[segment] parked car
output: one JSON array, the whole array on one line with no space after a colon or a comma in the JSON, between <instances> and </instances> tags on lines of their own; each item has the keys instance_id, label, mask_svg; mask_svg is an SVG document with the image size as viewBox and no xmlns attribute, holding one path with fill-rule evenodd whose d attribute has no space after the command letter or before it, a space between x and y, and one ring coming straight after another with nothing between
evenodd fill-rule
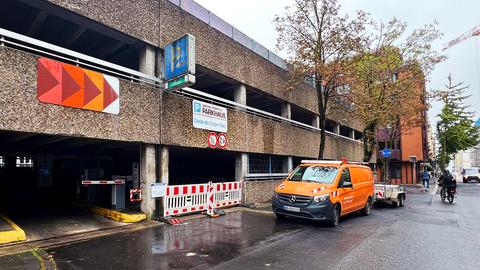
<instances>
[{"instance_id":1,"label":"parked car","mask_svg":"<svg viewBox=\"0 0 480 270\"><path fill-rule=\"evenodd\" d=\"M374 196L374 188L373 175L371 169L367 166L360 165L357 163L349 163L345 161L321 161L315 160L311 161L307 160L302 162L275 190L272 200L272 209L278 218L288 217L295 217L326 222L331 226L337 226L339 222L340 217L359 210L364 216L370 214Z\"/></svg>"},{"instance_id":2,"label":"parked car","mask_svg":"<svg viewBox=\"0 0 480 270\"><path fill-rule=\"evenodd\" d=\"M478 167L474 167L470 168L465 168L462 170L462 174L463 182L466 183L473 180L480 182L480 168Z\"/></svg>"}]
</instances>

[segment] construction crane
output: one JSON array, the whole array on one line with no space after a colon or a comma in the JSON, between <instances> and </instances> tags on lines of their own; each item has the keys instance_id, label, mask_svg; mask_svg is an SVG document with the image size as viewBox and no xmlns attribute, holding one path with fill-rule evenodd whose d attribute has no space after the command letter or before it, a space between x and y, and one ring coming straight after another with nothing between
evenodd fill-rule
<instances>
[{"instance_id":1,"label":"construction crane","mask_svg":"<svg viewBox=\"0 0 480 270\"><path fill-rule=\"evenodd\" d=\"M468 32L467 32L463 34L459 37L452 40L445 45L442 50L444 51L450 48L451 47L456 45L472 37L476 36L480 36L480 25L478 25Z\"/></svg>"}]
</instances>

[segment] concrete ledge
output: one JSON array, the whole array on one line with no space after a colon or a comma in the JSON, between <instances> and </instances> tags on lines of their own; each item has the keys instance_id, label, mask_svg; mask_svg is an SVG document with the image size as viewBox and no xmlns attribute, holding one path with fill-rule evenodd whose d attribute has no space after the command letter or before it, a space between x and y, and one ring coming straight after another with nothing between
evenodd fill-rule
<instances>
[{"instance_id":1,"label":"concrete ledge","mask_svg":"<svg viewBox=\"0 0 480 270\"><path fill-rule=\"evenodd\" d=\"M96 206L90 206L92 213L117 221L127 223L132 223L139 222L146 219L146 214L142 213L133 213L135 214L124 213L117 211L116 211L109 209Z\"/></svg>"},{"instance_id":2,"label":"concrete ledge","mask_svg":"<svg viewBox=\"0 0 480 270\"><path fill-rule=\"evenodd\" d=\"M4 231L0 231L0 244L4 244L14 242L20 241L24 241L26 240L26 236L24 231L12 221L8 218L2 214L0 212L0 219L2 220L12 228L12 230Z\"/></svg>"}]
</instances>

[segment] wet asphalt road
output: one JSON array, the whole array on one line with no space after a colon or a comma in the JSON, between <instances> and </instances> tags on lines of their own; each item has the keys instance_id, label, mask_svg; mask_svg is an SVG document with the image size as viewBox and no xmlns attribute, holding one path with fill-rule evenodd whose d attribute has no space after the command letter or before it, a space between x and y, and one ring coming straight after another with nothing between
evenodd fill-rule
<instances>
[{"instance_id":1,"label":"wet asphalt road","mask_svg":"<svg viewBox=\"0 0 480 270\"><path fill-rule=\"evenodd\" d=\"M396 208L389 206L377 206L369 217L365 217L355 214L343 218L338 228L326 228L314 223L289 220L276 220L275 216L267 211L237 211L216 219L196 219L179 226L161 226L131 233L110 236L45 250L55 261L59 269L243 269L480 269L480 183L459 184L457 196L453 204L442 203L437 195L422 192L418 189L410 189L405 208ZM25 269L15 267L15 262L23 262L8 256L0 259L0 269Z\"/></svg>"}]
</instances>

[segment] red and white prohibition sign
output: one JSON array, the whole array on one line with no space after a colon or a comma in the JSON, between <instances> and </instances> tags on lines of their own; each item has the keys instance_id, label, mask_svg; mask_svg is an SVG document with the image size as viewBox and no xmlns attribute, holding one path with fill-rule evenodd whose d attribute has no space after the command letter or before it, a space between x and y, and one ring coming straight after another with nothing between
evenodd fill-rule
<instances>
[{"instance_id":1,"label":"red and white prohibition sign","mask_svg":"<svg viewBox=\"0 0 480 270\"><path fill-rule=\"evenodd\" d=\"M221 133L217 135L215 132L210 132L208 135L208 145L210 148L214 148L221 147L219 148L224 149L227 147L228 143L227 135L225 133Z\"/></svg>"},{"instance_id":2,"label":"red and white prohibition sign","mask_svg":"<svg viewBox=\"0 0 480 270\"><path fill-rule=\"evenodd\" d=\"M216 148L216 147L218 143L218 138L216 133L214 132L210 132L208 135L208 146L212 148Z\"/></svg>"},{"instance_id":3,"label":"red and white prohibition sign","mask_svg":"<svg viewBox=\"0 0 480 270\"><path fill-rule=\"evenodd\" d=\"M228 145L227 135L224 133L222 133L218 135L218 146L223 149Z\"/></svg>"}]
</instances>

